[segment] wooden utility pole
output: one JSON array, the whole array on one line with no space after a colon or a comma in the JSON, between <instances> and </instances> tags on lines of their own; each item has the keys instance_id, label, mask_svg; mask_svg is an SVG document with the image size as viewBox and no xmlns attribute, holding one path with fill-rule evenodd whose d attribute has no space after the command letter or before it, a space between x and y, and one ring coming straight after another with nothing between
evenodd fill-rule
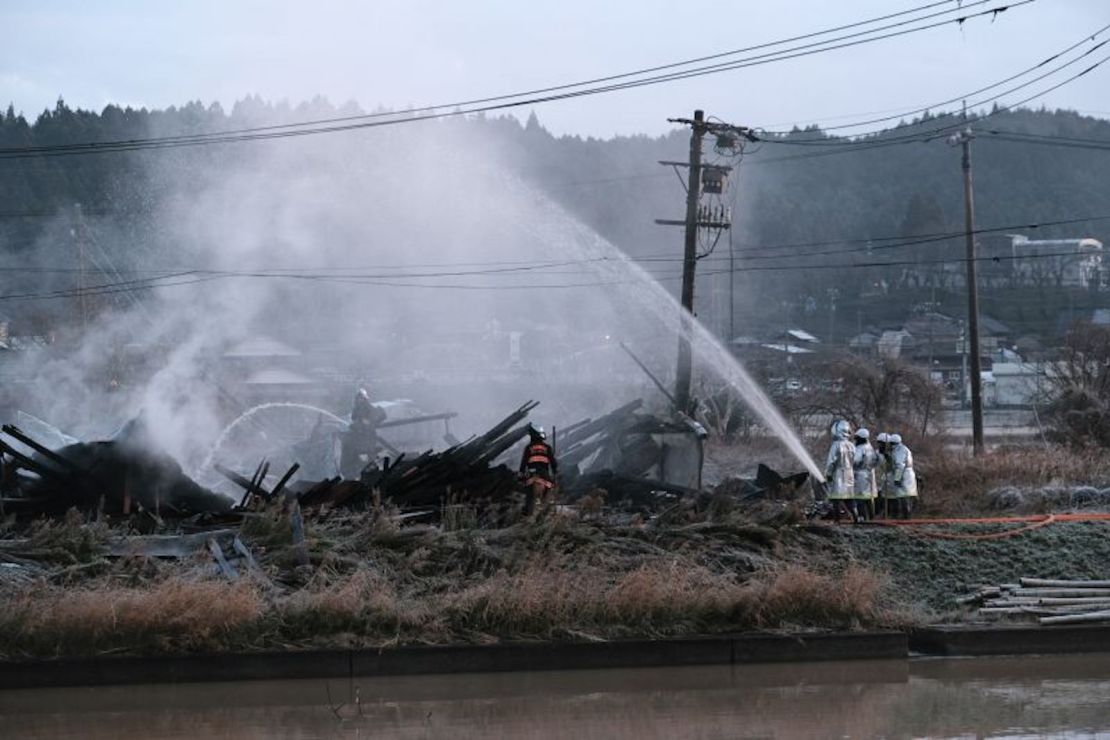
<instances>
[{"instance_id":1,"label":"wooden utility pole","mask_svg":"<svg viewBox=\"0 0 1110 740\"><path fill-rule=\"evenodd\" d=\"M973 441L973 452L977 456L983 453L984 445L982 398L978 295L977 282L973 183L970 144L973 137L972 129L968 126L962 131L948 138L950 144L962 145L962 166L964 185L965 226L968 302L968 341L967 352L970 356L970 380ZM967 118L965 102L963 115L965 122Z\"/></svg>"},{"instance_id":2,"label":"wooden utility pole","mask_svg":"<svg viewBox=\"0 0 1110 740\"><path fill-rule=\"evenodd\" d=\"M703 165L703 139L708 134L717 135L717 150L740 150L740 138L754 140L751 129L720 122L707 122L703 110L695 110L693 119L668 119L673 123L688 125L691 129L690 149L688 162L661 161L665 165L688 168L686 187L686 211L684 220L657 219L656 224L684 226L683 269L680 300L682 309L674 397L676 407L683 412L689 412L691 407L692 353L691 339L694 317L694 295L697 260L698 228L727 229L731 227L731 212L722 206L716 209L702 208L701 203L705 173L718 174L717 189L708 192L720 192L724 174L733 168L715 164Z\"/></svg>"},{"instance_id":3,"label":"wooden utility pole","mask_svg":"<svg viewBox=\"0 0 1110 740\"><path fill-rule=\"evenodd\" d=\"M728 245L729 251L729 257L728 261L729 267L729 281L728 298L729 302L728 315L728 346L731 352L733 340L736 338L735 331L735 254L732 235L734 234L730 228Z\"/></svg>"},{"instance_id":4,"label":"wooden utility pole","mask_svg":"<svg viewBox=\"0 0 1110 740\"><path fill-rule=\"evenodd\" d=\"M87 331L89 316L89 306L86 291L87 286L86 275L86 239L84 219L81 204L74 204L74 223L72 232L74 237L77 254L77 283L82 331Z\"/></svg>"},{"instance_id":5,"label":"wooden utility pole","mask_svg":"<svg viewBox=\"0 0 1110 740\"><path fill-rule=\"evenodd\" d=\"M692 368L692 355L691 336L694 307L694 296L697 250L698 210L701 193L701 177L702 143L706 130L703 110L696 110L691 125L691 132L685 222L683 268L681 290L681 302L682 310L676 374L675 401L679 410L686 413L689 409Z\"/></svg>"}]
</instances>

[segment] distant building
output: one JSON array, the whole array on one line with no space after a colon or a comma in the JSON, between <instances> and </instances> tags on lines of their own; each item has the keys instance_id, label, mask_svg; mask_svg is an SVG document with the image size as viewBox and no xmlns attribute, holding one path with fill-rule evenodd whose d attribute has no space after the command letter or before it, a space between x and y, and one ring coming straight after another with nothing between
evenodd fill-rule
<instances>
[{"instance_id":1,"label":"distant building","mask_svg":"<svg viewBox=\"0 0 1110 740\"><path fill-rule=\"evenodd\" d=\"M319 402L329 396L329 384L307 374L305 357L301 351L271 337L257 336L228 347L220 357L218 376L222 384L241 402L252 404L273 401Z\"/></svg>"},{"instance_id":2,"label":"distant building","mask_svg":"<svg viewBox=\"0 0 1110 740\"><path fill-rule=\"evenodd\" d=\"M968 343L964 321L938 312L925 312L906 321L901 327L864 331L849 340L849 347L858 354L869 354L886 359L899 359L926 369L933 380L943 388L946 396L952 401L966 397L966 382L969 364L967 359ZM980 347L982 368L988 373L994 358L1011 359L1009 339L1012 333L1008 326L988 316L980 316Z\"/></svg>"},{"instance_id":3,"label":"distant building","mask_svg":"<svg viewBox=\"0 0 1110 740\"><path fill-rule=\"evenodd\" d=\"M875 352L881 357L888 359L898 359L907 354L912 347L914 337L904 329L897 330L884 330L878 337L874 344Z\"/></svg>"},{"instance_id":4,"label":"distant building","mask_svg":"<svg viewBox=\"0 0 1110 740\"><path fill-rule=\"evenodd\" d=\"M1072 330L1076 324L1089 323L1095 326L1104 327L1110 326L1110 309L1076 309L1072 308L1060 312L1056 318L1056 335L1062 337Z\"/></svg>"},{"instance_id":5,"label":"distant building","mask_svg":"<svg viewBox=\"0 0 1110 740\"><path fill-rule=\"evenodd\" d=\"M1030 239L1023 235L984 235L978 238L980 262L979 276L983 284L1001 287L1012 286L1042 286L1101 289L1106 286L1103 271L1103 243L1097 239L1086 237L1062 239Z\"/></svg>"},{"instance_id":6,"label":"distant building","mask_svg":"<svg viewBox=\"0 0 1110 740\"><path fill-rule=\"evenodd\" d=\"M782 339L803 344L818 344L820 340L812 334L801 329L787 329Z\"/></svg>"},{"instance_id":7,"label":"distant building","mask_svg":"<svg viewBox=\"0 0 1110 740\"><path fill-rule=\"evenodd\" d=\"M1005 363L995 363L992 369L994 392L993 405L1002 406L1028 406L1035 403L1043 390L1049 366L1045 363L1007 362Z\"/></svg>"},{"instance_id":8,"label":"distant building","mask_svg":"<svg viewBox=\"0 0 1110 740\"><path fill-rule=\"evenodd\" d=\"M789 357L814 354L818 348L820 341L816 336L802 329L793 328L783 331L777 334L771 334L768 341L758 341L758 347L768 353L785 355ZM740 344L735 339L733 344Z\"/></svg>"},{"instance_id":9,"label":"distant building","mask_svg":"<svg viewBox=\"0 0 1110 740\"><path fill-rule=\"evenodd\" d=\"M772 352L782 353L788 355L801 355L812 354L816 351L814 349L784 342L785 343L765 343L758 345L763 349Z\"/></svg>"},{"instance_id":10,"label":"distant building","mask_svg":"<svg viewBox=\"0 0 1110 740\"><path fill-rule=\"evenodd\" d=\"M870 331L864 331L849 339L848 346L851 351L858 354L871 354L875 352L877 344L880 338L880 334Z\"/></svg>"}]
</instances>

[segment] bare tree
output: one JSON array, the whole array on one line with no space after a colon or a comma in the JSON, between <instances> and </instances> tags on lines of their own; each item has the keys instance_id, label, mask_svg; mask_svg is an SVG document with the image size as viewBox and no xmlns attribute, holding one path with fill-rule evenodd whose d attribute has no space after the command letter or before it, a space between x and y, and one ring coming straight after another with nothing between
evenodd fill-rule
<instances>
[{"instance_id":1,"label":"bare tree","mask_svg":"<svg viewBox=\"0 0 1110 740\"><path fill-rule=\"evenodd\" d=\"M1045 377L1045 393L1047 397L1046 420L1051 438L1076 446L1089 446L1110 447L1110 328L1085 322L1076 325L1068 332L1058 358Z\"/></svg>"},{"instance_id":2,"label":"bare tree","mask_svg":"<svg viewBox=\"0 0 1110 740\"><path fill-rule=\"evenodd\" d=\"M796 410L809 416L828 416L849 420L853 425L912 431L924 435L936 427L941 395L940 388L921 370L899 360L866 358L848 354L832 354L823 362L811 364L811 376L805 382L806 392L795 401Z\"/></svg>"},{"instance_id":3,"label":"bare tree","mask_svg":"<svg viewBox=\"0 0 1110 740\"><path fill-rule=\"evenodd\" d=\"M703 373L698 377L695 394L699 402L697 414L698 420L718 439L731 441L738 436L746 437L751 433L754 422L754 418L744 402L730 385L710 375Z\"/></svg>"}]
</instances>

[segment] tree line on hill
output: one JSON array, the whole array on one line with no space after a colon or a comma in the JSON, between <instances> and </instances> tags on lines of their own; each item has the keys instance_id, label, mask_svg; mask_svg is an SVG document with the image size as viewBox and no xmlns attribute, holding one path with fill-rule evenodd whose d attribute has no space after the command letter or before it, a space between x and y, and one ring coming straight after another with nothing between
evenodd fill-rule
<instances>
[{"instance_id":1,"label":"tree line on hill","mask_svg":"<svg viewBox=\"0 0 1110 740\"><path fill-rule=\"evenodd\" d=\"M843 339L862 326L897 321L920 306L960 313L964 300L961 286L934 277L962 270L963 237L892 248L889 238L956 233L964 228L960 150L943 142L955 118L931 114L849 143L815 127L762 135L740 158L718 156L709 145L709 159L733 166L727 191L713 202L732 209L734 229L716 240L708 234L702 248L713 253L700 263L699 313L717 331L739 333L768 325L809 324L810 330ZM682 230L654 224L656 218L682 218L684 190L661 160L684 160L688 149L688 132L682 128L660 136L625 136L603 139L551 135L533 113L524 124L514 117L476 117L414 124L411 143L423 136L448 136L461 128L480 133L507 167L634 258L681 254ZM252 143L57 157L7 158L0 162L0 256L6 264L64 264L72 259L72 221L75 203L100 232L111 234L113 264L121 269L150 254L159 231L154 208L168 187L153 174L152 162L175 162L179 180L200 182L245 155ZM1110 211L1110 150L1005 140L991 130L1110 142L1110 122L1069 111L995 110L972 122L979 132L974 145L977 226L1043 238L1095 237L1107 242ZM99 112L71 108L62 101L29 121L10 106L0 118L0 150L188 134L359 114L355 105L337 107L320 98L294 107L248 97L229 109L195 102L158 111L109 105ZM1057 332L1060 312L1099 308L1102 295L1047 285L1039 291L1003 285L984 288L984 309L1021 332L1050 337ZM1023 224L1077 219L1071 224L1028 230ZM2 280L5 290L33 278L8 275ZM358 139L358 146L375 146L377 131ZM733 323L726 322L731 294Z\"/></svg>"}]
</instances>

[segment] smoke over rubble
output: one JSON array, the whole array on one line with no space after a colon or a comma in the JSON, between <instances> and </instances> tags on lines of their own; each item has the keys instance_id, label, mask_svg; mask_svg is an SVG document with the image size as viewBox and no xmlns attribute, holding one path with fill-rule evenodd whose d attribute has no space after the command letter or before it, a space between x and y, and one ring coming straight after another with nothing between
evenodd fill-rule
<instances>
[{"instance_id":1,"label":"smoke over rubble","mask_svg":"<svg viewBox=\"0 0 1110 740\"><path fill-rule=\"evenodd\" d=\"M591 416L644 393L644 379L617 348L620 340L637 345L662 368L674 351L674 335L660 335L656 318L616 298L630 278L607 262L620 254L598 252L602 240L511 174L495 144L466 120L356 133L139 155L151 197L140 227L120 229L114 219L87 219L88 237L109 253L132 289L86 298L94 306L87 324L61 338L49 352L29 354L16 405L80 437L101 437L141 414L152 441L191 469L201 463L230 419L259 398L236 398L236 383L249 371L228 360L228 349L263 337L299 352L293 366L281 366L293 378L320 386L318 405L344 415L355 387L364 383L374 399L411 398L425 411L459 410L455 435L462 438L531 398L542 402L534 416L550 424ZM169 274L162 287L146 291L144 279ZM86 285L115 283L98 273ZM289 389L275 382L272 401Z\"/></svg>"}]
</instances>

